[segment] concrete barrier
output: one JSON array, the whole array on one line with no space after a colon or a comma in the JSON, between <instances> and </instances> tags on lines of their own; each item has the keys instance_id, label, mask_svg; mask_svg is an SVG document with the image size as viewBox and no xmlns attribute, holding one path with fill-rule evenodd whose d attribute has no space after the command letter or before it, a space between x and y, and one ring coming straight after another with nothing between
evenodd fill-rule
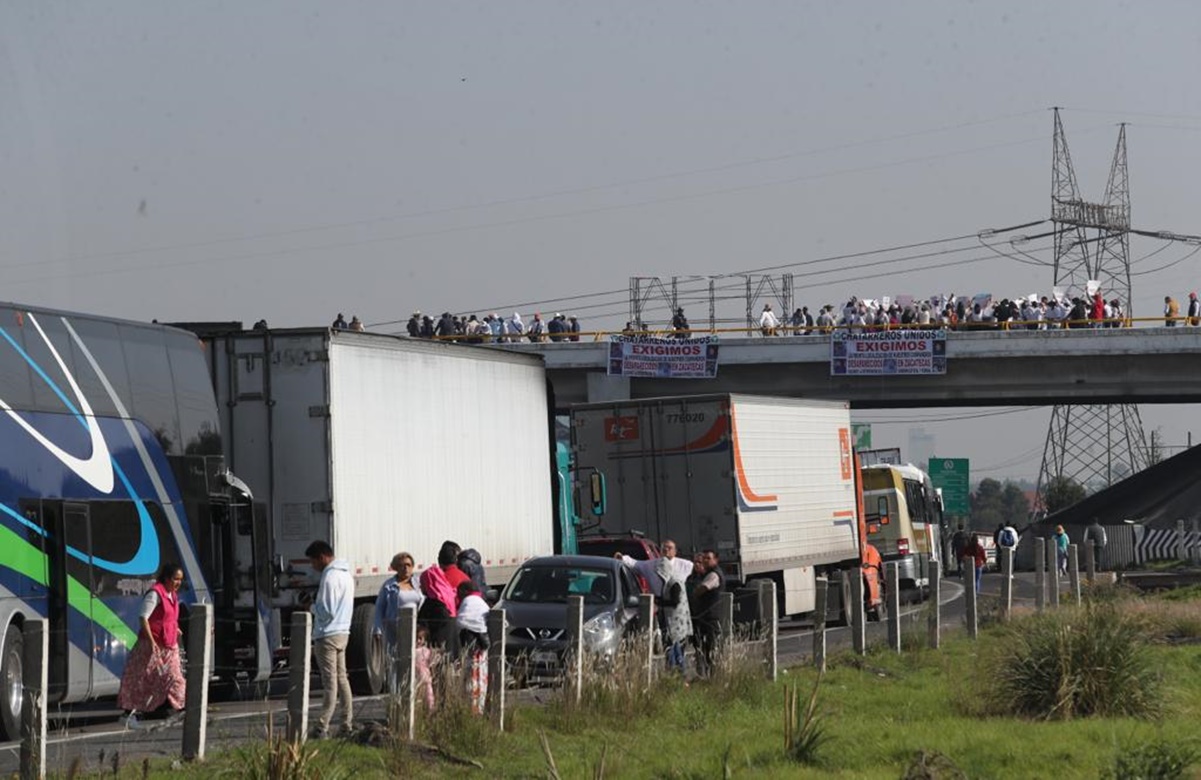
<instances>
[{"instance_id":1,"label":"concrete barrier","mask_svg":"<svg viewBox=\"0 0 1201 780\"><path fill-rule=\"evenodd\" d=\"M961 559L961 565L964 569L965 602L966 610L965 617L967 630L969 638L976 639L978 635L977 596L974 557L966 556Z\"/></svg>"},{"instance_id":2,"label":"concrete barrier","mask_svg":"<svg viewBox=\"0 0 1201 780\"><path fill-rule=\"evenodd\" d=\"M888 640L890 648L899 653L901 649L899 583L899 570L896 562L885 563L885 578L886 582L885 591L887 628Z\"/></svg>"},{"instance_id":3,"label":"concrete barrier","mask_svg":"<svg viewBox=\"0 0 1201 780\"><path fill-rule=\"evenodd\" d=\"M22 631L23 646L22 655L22 678L23 695L21 719L20 773L21 780L42 780L46 775L47 708L49 647L48 622L44 619L28 619L24 624Z\"/></svg>"},{"instance_id":4,"label":"concrete barrier","mask_svg":"<svg viewBox=\"0 0 1201 780\"><path fill-rule=\"evenodd\" d=\"M928 619L928 643L930 648L936 650L940 648L941 638L941 566L932 561L929 570L930 594L930 601Z\"/></svg>"},{"instance_id":5,"label":"concrete barrier","mask_svg":"<svg viewBox=\"0 0 1201 780\"><path fill-rule=\"evenodd\" d=\"M504 731L505 727L507 676L507 622L505 609L493 609L488 613L487 622L489 641L488 661L489 675L489 685L487 699L487 712L494 726L500 731Z\"/></svg>"},{"instance_id":6,"label":"concrete barrier","mask_svg":"<svg viewBox=\"0 0 1201 780\"><path fill-rule=\"evenodd\" d=\"M213 604L196 604L191 607L188 623L187 650L186 697L182 743L182 754L184 759L190 761L201 761L205 758L207 732L209 683L212 670L212 646Z\"/></svg>"},{"instance_id":7,"label":"concrete barrier","mask_svg":"<svg viewBox=\"0 0 1201 780\"><path fill-rule=\"evenodd\" d=\"M584 604L582 596L578 595L568 596L567 611L566 633L568 644L566 661L568 665L565 676L565 682L571 691L576 703L580 702L582 695L584 649L583 644L583 626Z\"/></svg>"},{"instance_id":8,"label":"concrete barrier","mask_svg":"<svg viewBox=\"0 0 1201 780\"><path fill-rule=\"evenodd\" d=\"M775 581L768 579L759 579L758 584L758 596L760 620L760 635L764 645L764 656L767 678L774 682L778 676L778 613Z\"/></svg>"},{"instance_id":9,"label":"concrete barrier","mask_svg":"<svg viewBox=\"0 0 1201 780\"><path fill-rule=\"evenodd\" d=\"M288 706L286 733L288 741L294 744L303 743L308 737L308 712L311 672L312 615L306 611L294 611L291 616L289 659L289 675Z\"/></svg>"},{"instance_id":10,"label":"concrete barrier","mask_svg":"<svg viewBox=\"0 0 1201 780\"><path fill-rule=\"evenodd\" d=\"M826 635L828 604L828 581L826 577L818 577L816 583L813 640L813 662L819 673L826 671L827 645L827 639Z\"/></svg>"},{"instance_id":11,"label":"concrete barrier","mask_svg":"<svg viewBox=\"0 0 1201 780\"><path fill-rule=\"evenodd\" d=\"M850 594L851 603L843 606L844 612L849 618L851 630L853 651L859 655L864 655L866 651L866 630L864 608L864 593L862 577L851 574L846 574L850 581Z\"/></svg>"}]
</instances>

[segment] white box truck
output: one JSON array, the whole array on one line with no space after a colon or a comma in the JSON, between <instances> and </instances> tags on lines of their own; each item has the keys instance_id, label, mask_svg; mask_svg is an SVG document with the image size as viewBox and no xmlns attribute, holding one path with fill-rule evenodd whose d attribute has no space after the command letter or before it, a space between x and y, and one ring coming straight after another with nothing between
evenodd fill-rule
<instances>
[{"instance_id":1,"label":"white box truck","mask_svg":"<svg viewBox=\"0 0 1201 780\"><path fill-rule=\"evenodd\" d=\"M571 408L571 437L577 475L603 474L608 503L602 515L593 514L590 501L579 501L584 525L593 524L606 533L644 533L658 540L675 539L682 555L713 548L719 555L728 579L742 582L764 577L776 580L783 615L801 614L814 610L816 576L828 575L837 609L848 602L849 573L859 571L863 541L859 492L847 404L731 394L653 399L581 405Z\"/></svg>"},{"instance_id":2,"label":"white box truck","mask_svg":"<svg viewBox=\"0 0 1201 780\"><path fill-rule=\"evenodd\" d=\"M540 358L496 350L325 328L207 332L197 329L207 347L220 413L220 433L227 462L252 489L259 510L267 515L278 573L274 602L282 637L292 610L306 608L317 580L303 551L315 539L328 540L338 557L349 561L356 584L356 604L347 664L356 690L378 692L384 678L383 657L371 636L373 603L395 553L405 550L413 555L419 572L435 564L441 542L448 539L481 552L490 583L503 583L524 560L553 552L552 443L545 372Z\"/></svg>"}]
</instances>

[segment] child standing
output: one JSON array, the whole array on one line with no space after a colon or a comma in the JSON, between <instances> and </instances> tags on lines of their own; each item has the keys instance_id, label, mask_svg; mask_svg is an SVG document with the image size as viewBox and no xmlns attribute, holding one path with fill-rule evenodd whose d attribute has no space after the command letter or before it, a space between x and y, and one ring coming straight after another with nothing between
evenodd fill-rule
<instances>
[{"instance_id":1,"label":"child standing","mask_svg":"<svg viewBox=\"0 0 1201 780\"><path fill-rule=\"evenodd\" d=\"M414 661L417 695L423 697L428 711L433 712L435 708L432 673L432 650L429 645L429 630L424 626L418 626L416 634L416 645Z\"/></svg>"},{"instance_id":2,"label":"child standing","mask_svg":"<svg viewBox=\"0 0 1201 780\"><path fill-rule=\"evenodd\" d=\"M486 618L489 608L475 584L469 580L460 584L457 593L459 601L457 609L456 623L460 633L460 645L468 672L468 689L473 712L483 714L486 701L488 682L488 662L487 653L489 646Z\"/></svg>"}]
</instances>

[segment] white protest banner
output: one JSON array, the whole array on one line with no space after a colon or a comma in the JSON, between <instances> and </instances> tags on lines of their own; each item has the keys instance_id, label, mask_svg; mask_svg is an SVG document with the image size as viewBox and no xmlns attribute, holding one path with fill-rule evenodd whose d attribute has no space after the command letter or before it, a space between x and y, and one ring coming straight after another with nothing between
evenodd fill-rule
<instances>
[{"instance_id":1,"label":"white protest banner","mask_svg":"<svg viewBox=\"0 0 1201 780\"><path fill-rule=\"evenodd\" d=\"M607 374L617 376L667 378L715 378L717 373L718 353L718 337L676 338L664 338L633 336L611 336Z\"/></svg>"},{"instance_id":2,"label":"white protest banner","mask_svg":"<svg viewBox=\"0 0 1201 780\"><path fill-rule=\"evenodd\" d=\"M912 330L858 331L836 330L831 335L831 376L901 375L946 374L946 336L944 330Z\"/></svg>"}]
</instances>

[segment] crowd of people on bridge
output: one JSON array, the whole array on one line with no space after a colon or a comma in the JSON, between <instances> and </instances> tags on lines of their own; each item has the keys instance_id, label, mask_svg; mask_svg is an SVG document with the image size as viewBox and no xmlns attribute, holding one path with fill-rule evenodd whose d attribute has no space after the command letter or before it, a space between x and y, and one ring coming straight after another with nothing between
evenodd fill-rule
<instances>
[{"instance_id":1,"label":"crowd of people on bridge","mask_svg":"<svg viewBox=\"0 0 1201 780\"><path fill-rule=\"evenodd\" d=\"M462 317L445 311L436 319L417 310L411 316L406 325L406 332L409 337L415 338L434 339L476 344L530 341L535 342L579 342L582 330L580 322L576 316L557 313L545 320L540 313L534 313L527 323L516 310L511 317L503 317L493 312L481 318L474 314Z\"/></svg>"}]
</instances>

